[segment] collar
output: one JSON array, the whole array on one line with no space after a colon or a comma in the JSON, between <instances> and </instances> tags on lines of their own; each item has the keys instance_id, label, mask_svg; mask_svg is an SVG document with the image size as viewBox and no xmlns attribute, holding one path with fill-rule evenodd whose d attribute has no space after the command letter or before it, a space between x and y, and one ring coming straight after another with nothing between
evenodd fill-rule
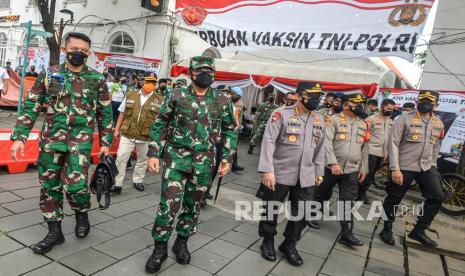
<instances>
[{"instance_id":1,"label":"collar","mask_svg":"<svg viewBox=\"0 0 465 276\"><path fill-rule=\"evenodd\" d=\"M207 91L203 97L214 98L217 93L217 92L215 93L216 90L210 87L209 87ZM187 94L197 98L198 96L195 91L195 90L191 83L188 88L188 92Z\"/></svg>"},{"instance_id":2,"label":"collar","mask_svg":"<svg viewBox=\"0 0 465 276\"><path fill-rule=\"evenodd\" d=\"M75 72L70 71L68 67L67 66L68 61L66 61L62 63L60 67L60 72L66 73L70 73L76 75L81 75L85 73L89 73L89 67L85 64L81 71L77 73Z\"/></svg>"}]
</instances>

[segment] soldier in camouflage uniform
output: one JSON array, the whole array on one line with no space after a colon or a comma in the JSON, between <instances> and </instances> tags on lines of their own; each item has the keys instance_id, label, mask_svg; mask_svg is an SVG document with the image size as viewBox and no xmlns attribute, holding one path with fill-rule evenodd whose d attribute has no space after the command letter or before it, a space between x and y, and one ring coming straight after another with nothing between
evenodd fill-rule
<instances>
[{"instance_id":1,"label":"soldier in camouflage uniform","mask_svg":"<svg viewBox=\"0 0 465 276\"><path fill-rule=\"evenodd\" d=\"M252 154L253 150L256 145L258 141L262 139L268 120L271 116L272 112L279 107L279 106L274 103L275 99L274 96L270 96L267 102L261 104L258 109L257 113L258 115L252 134L248 151L248 154Z\"/></svg>"},{"instance_id":2,"label":"soldier in camouflage uniform","mask_svg":"<svg viewBox=\"0 0 465 276\"><path fill-rule=\"evenodd\" d=\"M49 232L45 239L32 247L34 253L43 254L51 250L53 246L64 242L64 238L61 228L61 221L63 217L63 189L71 208L75 211L76 222L75 233L78 238L84 238L88 233L90 228L87 211L90 207L90 195L87 183L89 163L93 140L94 129L97 123L102 151L107 154L113 138L112 133L112 112L110 104L110 96L103 75L86 66L85 62L90 51L90 39L82 33L70 33L66 39L67 61L63 64L51 67L40 74L25 102L23 111L20 113L11 138L14 142L11 149L11 155L16 161L18 150L24 153L24 145L35 122L42 104L48 103L48 107L40 138L40 151L37 163L41 187L40 200L40 205L44 218L48 222Z\"/></svg>"},{"instance_id":3,"label":"soldier in camouflage uniform","mask_svg":"<svg viewBox=\"0 0 465 276\"><path fill-rule=\"evenodd\" d=\"M215 72L214 59L206 57L195 57L191 59L190 70L191 78L193 83L186 88L175 89L169 92L164 100L158 116L151 129L151 141L148 154L149 159L148 166L150 171L159 172L159 159L163 157L164 165L162 179L162 193L152 232L155 243L154 251L146 263L146 271L152 273L157 272L167 257L167 243L171 236L175 217L182 204L182 208L176 228L178 235L172 249L176 255L177 263L186 264L190 262L190 256L187 246L188 237L194 234L200 209L200 200L205 192L211 180L211 170L216 153L215 145L219 141L223 143L222 162L219 171L221 176L227 175L231 167L232 158L237 146L237 135L232 103L226 95L210 87L214 80Z\"/></svg>"}]
</instances>

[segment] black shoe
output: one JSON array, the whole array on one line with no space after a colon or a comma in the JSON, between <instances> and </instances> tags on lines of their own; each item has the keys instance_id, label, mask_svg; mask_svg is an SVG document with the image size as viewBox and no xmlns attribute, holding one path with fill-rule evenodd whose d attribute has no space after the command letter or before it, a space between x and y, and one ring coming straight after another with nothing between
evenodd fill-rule
<instances>
[{"instance_id":1,"label":"black shoe","mask_svg":"<svg viewBox=\"0 0 465 276\"><path fill-rule=\"evenodd\" d=\"M211 193L206 193L205 198L210 200L213 199L213 195L209 194Z\"/></svg>"},{"instance_id":2,"label":"black shoe","mask_svg":"<svg viewBox=\"0 0 465 276\"><path fill-rule=\"evenodd\" d=\"M155 243L155 247L152 254L151 255L147 261L145 267L146 272L151 273L155 273L159 271L161 267L163 262L167 259L168 256L167 251L167 247L166 243L161 244Z\"/></svg>"},{"instance_id":3,"label":"black shoe","mask_svg":"<svg viewBox=\"0 0 465 276\"><path fill-rule=\"evenodd\" d=\"M395 244L395 240L393 236L392 227L392 222L390 221L385 221L384 223L384 227L383 229L379 234L380 237L383 242L389 245L393 245Z\"/></svg>"},{"instance_id":4,"label":"black shoe","mask_svg":"<svg viewBox=\"0 0 465 276\"><path fill-rule=\"evenodd\" d=\"M419 241L422 245L429 247L437 247L438 243L428 237L425 232L426 227L425 226L420 224L421 223L417 223L413 230L408 234L408 237L415 240Z\"/></svg>"},{"instance_id":5,"label":"black shoe","mask_svg":"<svg viewBox=\"0 0 465 276\"><path fill-rule=\"evenodd\" d=\"M76 222L75 231L75 235L79 238L83 238L87 236L90 230L90 224L88 218L88 213L86 212L80 212L76 211L75 216Z\"/></svg>"},{"instance_id":6,"label":"black shoe","mask_svg":"<svg viewBox=\"0 0 465 276\"><path fill-rule=\"evenodd\" d=\"M132 166L131 162L131 158L129 158L127 162L127 164L126 168L131 168Z\"/></svg>"},{"instance_id":7,"label":"black shoe","mask_svg":"<svg viewBox=\"0 0 465 276\"><path fill-rule=\"evenodd\" d=\"M178 234L172 248L173 253L175 253L176 257L176 261L180 264L189 264L191 259L191 256L189 251L187 247L187 242L189 237L183 236L182 236Z\"/></svg>"},{"instance_id":8,"label":"black shoe","mask_svg":"<svg viewBox=\"0 0 465 276\"><path fill-rule=\"evenodd\" d=\"M342 228L341 235L339 239L339 243L352 247L353 246L363 246L364 244L365 243L361 241L356 238L352 233L353 225L352 223L347 223L347 222L342 224Z\"/></svg>"},{"instance_id":9,"label":"black shoe","mask_svg":"<svg viewBox=\"0 0 465 276\"><path fill-rule=\"evenodd\" d=\"M110 191L112 193L117 194L121 194L122 190L122 187L114 186L113 185Z\"/></svg>"},{"instance_id":10,"label":"black shoe","mask_svg":"<svg viewBox=\"0 0 465 276\"><path fill-rule=\"evenodd\" d=\"M62 244L65 240L61 227L61 221L53 221L48 223L49 232L43 240L36 244L31 247L34 253L39 254L44 254L50 251L56 245Z\"/></svg>"},{"instance_id":11,"label":"black shoe","mask_svg":"<svg viewBox=\"0 0 465 276\"><path fill-rule=\"evenodd\" d=\"M133 184L135 189L139 191L144 191L145 188L143 183L135 183Z\"/></svg>"},{"instance_id":12,"label":"black shoe","mask_svg":"<svg viewBox=\"0 0 465 276\"><path fill-rule=\"evenodd\" d=\"M233 164L231 171L233 172L238 171L242 171L245 169L243 167L236 165L235 166Z\"/></svg>"},{"instance_id":13,"label":"black shoe","mask_svg":"<svg viewBox=\"0 0 465 276\"><path fill-rule=\"evenodd\" d=\"M297 250L295 246L295 243L291 242L289 242L285 240L278 248L281 253L284 254L287 260L291 265L296 266L301 266L303 263L303 261Z\"/></svg>"},{"instance_id":14,"label":"black shoe","mask_svg":"<svg viewBox=\"0 0 465 276\"><path fill-rule=\"evenodd\" d=\"M306 222L308 227L316 229L320 229L320 225L319 225L318 221L312 220L310 220Z\"/></svg>"},{"instance_id":15,"label":"black shoe","mask_svg":"<svg viewBox=\"0 0 465 276\"><path fill-rule=\"evenodd\" d=\"M248 150L248 154L252 154L253 152L254 146L250 145Z\"/></svg>"},{"instance_id":16,"label":"black shoe","mask_svg":"<svg viewBox=\"0 0 465 276\"><path fill-rule=\"evenodd\" d=\"M200 208L204 209L208 204L207 203L206 199L204 198L203 197L200 201Z\"/></svg>"},{"instance_id":17,"label":"black shoe","mask_svg":"<svg viewBox=\"0 0 465 276\"><path fill-rule=\"evenodd\" d=\"M274 247L274 239L264 239L260 247L261 253L261 255L265 260L270 261L276 261L276 253Z\"/></svg>"}]
</instances>

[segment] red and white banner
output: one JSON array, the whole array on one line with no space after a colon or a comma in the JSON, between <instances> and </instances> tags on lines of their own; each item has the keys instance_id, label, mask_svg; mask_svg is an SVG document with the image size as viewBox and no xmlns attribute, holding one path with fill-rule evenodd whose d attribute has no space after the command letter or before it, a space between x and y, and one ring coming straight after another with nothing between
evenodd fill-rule
<instances>
[{"instance_id":1,"label":"red and white banner","mask_svg":"<svg viewBox=\"0 0 465 276\"><path fill-rule=\"evenodd\" d=\"M353 56L397 56L413 62L415 48L434 0L217 0L213 1L197 0L176 0L176 13L183 26L195 31L200 37L212 46L222 50L235 51L239 50L248 51L265 49L316 50Z\"/></svg>"},{"instance_id":2,"label":"red and white banner","mask_svg":"<svg viewBox=\"0 0 465 276\"><path fill-rule=\"evenodd\" d=\"M94 52L97 59L95 63L95 69L98 71L103 71L103 68L107 67L110 68L117 68L115 67L147 71L154 72L158 72L160 67L161 60L156 59L137 57L131 55L106 53L98 52Z\"/></svg>"}]
</instances>

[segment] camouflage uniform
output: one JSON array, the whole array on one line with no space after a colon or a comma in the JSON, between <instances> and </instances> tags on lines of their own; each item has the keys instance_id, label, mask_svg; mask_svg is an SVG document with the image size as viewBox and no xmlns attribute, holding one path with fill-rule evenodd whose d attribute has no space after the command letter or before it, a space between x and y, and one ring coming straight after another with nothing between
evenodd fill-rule
<instances>
[{"instance_id":1,"label":"camouflage uniform","mask_svg":"<svg viewBox=\"0 0 465 276\"><path fill-rule=\"evenodd\" d=\"M77 74L68 70L65 63L50 68L41 73L30 92L24 104L24 108L17 121L11 139L25 142L38 116L38 112L44 103L49 103L40 137L40 151L38 161L39 183L41 184L40 207L46 221L55 221L63 219L63 189L72 209L84 212L90 208L90 196L87 184L88 169L93 141L94 129L97 122L101 146L110 146L113 138L112 133L112 110L110 104L110 97L105 80L103 75L87 67Z\"/></svg>"},{"instance_id":2,"label":"camouflage uniform","mask_svg":"<svg viewBox=\"0 0 465 276\"><path fill-rule=\"evenodd\" d=\"M279 106L273 103L265 102L260 105L257 111L258 115L254 128L252 132L252 136L250 141L250 145L251 147L255 147L258 141L262 139L268 120L271 116L272 112L279 107Z\"/></svg>"},{"instance_id":3,"label":"camouflage uniform","mask_svg":"<svg viewBox=\"0 0 465 276\"><path fill-rule=\"evenodd\" d=\"M152 232L153 237L156 242L164 242L168 241L173 230L173 224L175 216L182 204L182 210L179 216L176 231L183 236L195 234L200 205L199 203L211 180L211 168L214 164L216 152L215 146L218 141L222 141L223 146L222 161L230 163L237 146L237 135L232 103L224 94L214 89L210 88L202 99L197 96L192 86L169 91L163 103L158 116L151 129L151 141L149 148L148 157L163 158L164 164L162 179L162 192L159 205Z\"/></svg>"}]
</instances>

